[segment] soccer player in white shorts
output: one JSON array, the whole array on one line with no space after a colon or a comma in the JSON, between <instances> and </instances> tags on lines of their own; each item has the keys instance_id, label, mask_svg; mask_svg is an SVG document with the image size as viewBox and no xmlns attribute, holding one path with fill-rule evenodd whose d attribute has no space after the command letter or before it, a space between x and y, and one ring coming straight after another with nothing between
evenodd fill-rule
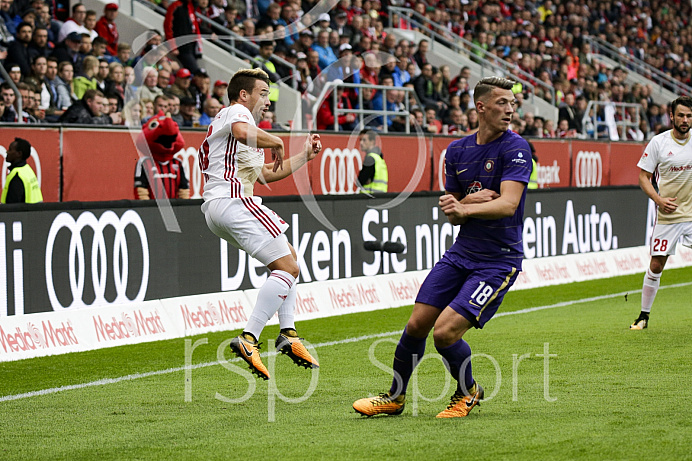
<instances>
[{"instance_id":1,"label":"soccer player in white shorts","mask_svg":"<svg viewBox=\"0 0 692 461\"><path fill-rule=\"evenodd\" d=\"M295 251L284 234L288 226L278 215L262 204L262 199L253 195L253 187L257 180L267 183L285 178L314 158L321 149L320 135L309 135L301 152L284 161L284 146L280 138L257 128L256 123L269 108L269 77L260 69L244 69L235 73L229 82L228 91L230 106L221 110L209 126L206 137L198 153L200 168L205 178L203 211L210 230L233 245L243 250L269 268L271 272L258 294L256 305L242 334L232 340L230 346L233 352L248 363L251 371L264 379L270 379L269 372L260 359L258 338L267 322L277 311L281 330L276 342L277 351L287 354L297 365L316 369L320 365L309 353L296 333L294 319L297 280L299 272ZM273 163L264 163L264 148L271 149Z\"/></svg>"},{"instance_id":2,"label":"soccer player in white shorts","mask_svg":"<svg viewBox=\"0 0 692 461\"><path fill-rule=\"evenodd\" d=\"M690 142L690 127L692 123L692 98L685 96L672 100L670 116L674 128L652 137L637 165L640 169L639 180L640 187L656 204L658 208L657 219L650 242L651 261L643 282L641 311L639 316L629 328L633 330L641 330L648 327L650 311L659 287L661 275L669 255L674 255L676 246L679 241L686 246L692 246L692 142ZM658 194L650 181L654 173L659 189Z\"/></svg>"}]
</instances>

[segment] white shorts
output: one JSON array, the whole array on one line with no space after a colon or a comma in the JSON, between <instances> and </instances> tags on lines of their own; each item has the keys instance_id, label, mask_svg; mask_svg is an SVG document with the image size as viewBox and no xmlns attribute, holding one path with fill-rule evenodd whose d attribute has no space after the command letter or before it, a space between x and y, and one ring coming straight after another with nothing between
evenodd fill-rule
<instances>
[{"instance_id":1,"label":"white shorts","mask_svg":"<svg viewBox=\"0 0 692 461\"><path fill-rule=\"evenodd\" d=\"M655 256L676 255L676 245L679 241L683 246L692 247L692 222L683 222L685 223L665 224L656 224L652 233L650 249L651 256Z\"/></svg>"},{"instance_id":2,"label":"white shorts","mask_svg":"<svg viewBox=\"0 0 692 461\"><path fill-rule=\"evenodd\" d=\"M291 254L287 239L283 233L288 229L289 225L273 211L263 205L260 197L253 196L240 198L219 198L204 202L202 207L208 227L214 234L243 250L251 256L266 265L284 256Z\"/></svg>"}]
</instances>

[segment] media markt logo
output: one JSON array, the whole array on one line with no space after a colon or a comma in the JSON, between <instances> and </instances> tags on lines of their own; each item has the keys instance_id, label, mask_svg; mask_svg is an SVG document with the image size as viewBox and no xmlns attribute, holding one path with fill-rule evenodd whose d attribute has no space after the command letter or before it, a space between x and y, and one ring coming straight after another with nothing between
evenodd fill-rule
<instances>
[{"instance_id":1,"label":"media markt logo","mask_svg":"<svg viewBox=\"0 0 692 461\"><path fill-rule=\"evenodd\" d=\"M149 314L137 309L132 312L134 319L127 313L122 313L119 320L114 316L109 320L104 320L99 314L92 317L98 342L135 337L153 335L160 333L165 333L165 329L161 320L159 313L155 310Z\"/></svg>"},{"instance_id":2,"label":"media markt logo","mask_svg":"<svg viewBox=\"0 0 692 461\"><path fill-rule=\"evenodd\" d=\"M16 327L14 331L5 332L0 325L0 345L5 353L9 353L22 351L63 347L79 344L70 321L62 322L58 325L48 320L42 322L40 327L31 322L28 322L26 328Z\"/></svg>"}]
</instances>

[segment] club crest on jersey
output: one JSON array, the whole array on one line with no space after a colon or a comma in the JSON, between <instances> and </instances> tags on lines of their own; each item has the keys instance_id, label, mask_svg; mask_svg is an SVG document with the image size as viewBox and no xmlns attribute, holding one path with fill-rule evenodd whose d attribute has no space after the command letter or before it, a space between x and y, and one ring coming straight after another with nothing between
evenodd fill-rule
<instances>
[{"instance_id":1,"label":"club crest on jersey","mask_svg":"<svg viewBox=\"0 0 692 461\"><path fill-rule=\"evenodd\" d=\"M494 160L490 159L492 160L487 160L485 163L484 168L486 172L491 172L494 168Z\"/></svg>"},{"instance_id":2,"label":"club crest on jersey","mask_svg":"<svg viewBox=\"0 0 692 461\"><path fill-rule=\"evenodd\" d=\"M470 195L470 194L478 192L483 189L483 187L480 181L473 181L468 187L466 191L466 195Z\"/></svg>"}]
</instances>

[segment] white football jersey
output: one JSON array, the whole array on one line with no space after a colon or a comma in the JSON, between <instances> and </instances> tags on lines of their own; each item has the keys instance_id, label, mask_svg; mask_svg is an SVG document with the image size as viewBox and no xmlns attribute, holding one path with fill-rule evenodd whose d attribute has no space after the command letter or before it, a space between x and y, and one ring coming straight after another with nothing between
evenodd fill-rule
<instances>
[{"instance_id":1,"label":"white football jersey","mask_svg":"<svg viewBox=\"0 0 692 461\"><path fill-rule=\"evenodd\" d=\"M246 123L256 126L255 121L249 109L240 104L234 104L229 107L222 109L216 116L208 128L207 135L198 152L198 159L201 172L204 174L205 182L203 197L205 201L221 197L234 198L249 197L253 195L253 189L264 163L264 149L253 148L239 142L232 134L232 127L234 123Z\"/></svg>"},{"instance_id":2,"label":"white football jersey","mask_svg":"<svg viewBox=\"0 0 692 461\"><path fill-rule=\"evenodd\" d=\"M662 213L659 209L658 222L662 224L669 224L692 221L692 148L691 135L684 141L680 141L674 138L671 129L653 137L647 146L637 166L641 169L654 174L658 184L660 196L672 198L677 197L676 202L678 206L676 211L670 214Z\"/></svg>"}]
</instances>

